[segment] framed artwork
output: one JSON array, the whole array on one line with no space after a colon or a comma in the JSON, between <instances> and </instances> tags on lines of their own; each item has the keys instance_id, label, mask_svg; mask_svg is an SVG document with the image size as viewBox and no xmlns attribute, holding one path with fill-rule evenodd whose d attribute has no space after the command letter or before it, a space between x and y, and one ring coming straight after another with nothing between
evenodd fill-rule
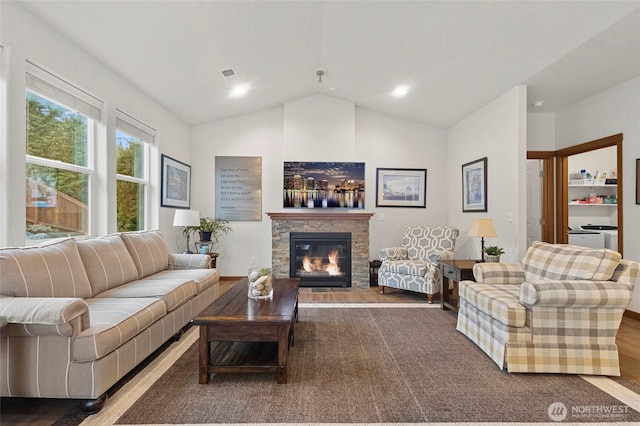
<instances>
[{"instance_id":1,"label":"framed artwork","mask_svg":"<svg viewBox=\"0 0 640 426\"><path fill-rule=\"evenodd\" d=\"M426 193L427 169L408 169L376 168L376 207L405 207L426 208Z\"/></svg>"},{"instance_id":2,"label":"framed artwork","mask_svg":"<svg viewBox=\"0 0 640 426\"><path fill-rule=\"evenodd\" d=\"M191 167L184 163L162 154L161 157L161 207L190 208L190 189Z\"/></svg>"},{"instance_id":3,"label":"framed artwork","mask_svg":"<svg viewBox=\"0 0 640 426\"><path fill-rule=\"evenodd\" d=\"M636 160L636 204L640 204L640 158Z\"/></svg>"},{"instance_id":4,"label":"framed artwork","mask_svg":"<svg viewBox=\"0 0 640 426\"><path fill-rule=\"evenodd\" d=\"M283 167L283 208L311 208L334 209L364 209L365 203L365 162L321 162L285 161Z\"/></svg>"},{"instance_id":5,"label":"framed artwork","mask_svg":"<svg viewBox=\"0 0 640 426\"><path fill-rule=\"evenodd\" d=\"M485 157L462 165L462 202L463 212L487 212L487 157Z\"/></svg>"},{"instance_id":6,"label":"framed artwork","mask_svg":"<svg viewBox=\"0 0 640 426\"><path fill-rule=\"evenodd\" d=\"M262 210L262 157L226 156L215 156L215 218L233 221L262 221Z\"/></svg>"}]
</instances>

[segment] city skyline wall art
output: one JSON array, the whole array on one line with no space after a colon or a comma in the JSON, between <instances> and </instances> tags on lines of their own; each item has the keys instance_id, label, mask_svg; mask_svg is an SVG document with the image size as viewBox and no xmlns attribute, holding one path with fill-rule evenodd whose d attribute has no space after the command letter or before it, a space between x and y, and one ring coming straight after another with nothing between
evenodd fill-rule
<instances>
[{"instance_id":1,"label":"city skyline wall art","mask_svg":"<svg viewBox=\"0 0 640 426\"><path fill-rule=\"evenodd\" d=\"M364 209L365 203L365 162L303 162L285 161L284 166L283 197L283 208L319 208Z\"/></svg>"}]
</instances>

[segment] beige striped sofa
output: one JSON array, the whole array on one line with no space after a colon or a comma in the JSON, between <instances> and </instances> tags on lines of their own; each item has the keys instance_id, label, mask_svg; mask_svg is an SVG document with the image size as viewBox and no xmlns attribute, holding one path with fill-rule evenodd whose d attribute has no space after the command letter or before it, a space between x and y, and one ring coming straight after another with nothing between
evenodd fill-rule
<instances>
[{"instance_id":1,"label":"beige striped sofa","mask_svg":"<svg viewBox=\"0 0 640 426\"><path fill-rule=\"evenodd\" d=\"M180 332L191 319L218 297L219 275L217 269L209 269L211 259L208 255L171 255L161 233L156 231L115 234L99 238L77 240L70 238L30 247L0 249L0 316L3 325L0 330L0 393L2 397L80 398L82 408L89 413L100 410L106 401L107 390L163 344Z\"/></svg>"},{"instance_id":2,"label":"beige striped sofa","mask_svg":"<svg viewBox=\"0 0 640 426\"><path fill-rule=\"evenodd\" d=\"M605 249L592 249L561 244L534 242L520 263L503 264L497 263L479 263L474 266L474 277L477 282L464 281L459 284L460 305L458 314L457 329L478 345L501 368L510 372L582 374L620 376L618 353L615 339L625 309L630 302L640 266L637 262L622 260L619 253Z\"/></svg>"}]
</instances>

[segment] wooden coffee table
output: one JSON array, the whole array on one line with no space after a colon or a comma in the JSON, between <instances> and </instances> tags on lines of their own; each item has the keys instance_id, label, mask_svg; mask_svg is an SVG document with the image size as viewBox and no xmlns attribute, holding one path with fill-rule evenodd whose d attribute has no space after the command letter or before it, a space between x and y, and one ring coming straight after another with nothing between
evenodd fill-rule
<instances>
[{"instance_id":1,"label":"wooden coffee table","mask_svg":"<svg viewBox=\"0 0 640 426\"><path fill-rule=\"evenodd\" d=\"M287 359L289 346L293 344L294 336L294 324L297 320L298 306L298 291L300 278L279 278L273 280L273 298L264 300L252 299L247 296L248 284L247 279L239 280L226 292L198 315L191 323L200 327L199 350L199 384L207 384L211 373L276 373L279 384L287 383Z\"/></svg>"}]
</instances>

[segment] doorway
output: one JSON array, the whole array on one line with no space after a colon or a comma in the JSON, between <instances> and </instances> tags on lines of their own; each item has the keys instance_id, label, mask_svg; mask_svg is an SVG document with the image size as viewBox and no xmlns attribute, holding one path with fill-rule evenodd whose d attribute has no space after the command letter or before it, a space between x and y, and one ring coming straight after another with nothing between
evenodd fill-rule
<instances>
[{"instance_id":1,"label":"doorway","mask_svg":"<svg viewBox=\"0 0 640 426\"><path fill-rule=\"evenodd\" d=\"M556 238L559 243L568 243L568 238L570 207L569 201L571 200L569 175L571 171L569 161L569 157L594 151L614 146L616 150L615 159L617 177L616 186L617 208L616 216L618 231L618 252L623 253L624 244L623 237L623 186L622 175L623 177L622 150L623 134L617 134L611 136L577 145L560 150L555 152L556 160L556 173L558 177L556 181L556 195L557 199L556 220ZM586 206L589 208L593 206Z\"/></svg>"},{"instance_id":2,"label":"doorway","mask_svg":"<svg viewBox=\"0 0 640 426\"><path fill-rule=\"evenodd\" d=\"M527 238L528 246L539 234L539 240L545 242L552 243L556 242L554 221L555 217L554 188L555 188L554 167L555 151L527 151L527 185L529 193L529 185L536 185L535 191L540 191L540 197L527 195ZM539 164L538 180L532 174L531 177L529 167L535 161ZM538 224L534 223L536 216L539 216Z\"/></svg>"}]
</instances>

